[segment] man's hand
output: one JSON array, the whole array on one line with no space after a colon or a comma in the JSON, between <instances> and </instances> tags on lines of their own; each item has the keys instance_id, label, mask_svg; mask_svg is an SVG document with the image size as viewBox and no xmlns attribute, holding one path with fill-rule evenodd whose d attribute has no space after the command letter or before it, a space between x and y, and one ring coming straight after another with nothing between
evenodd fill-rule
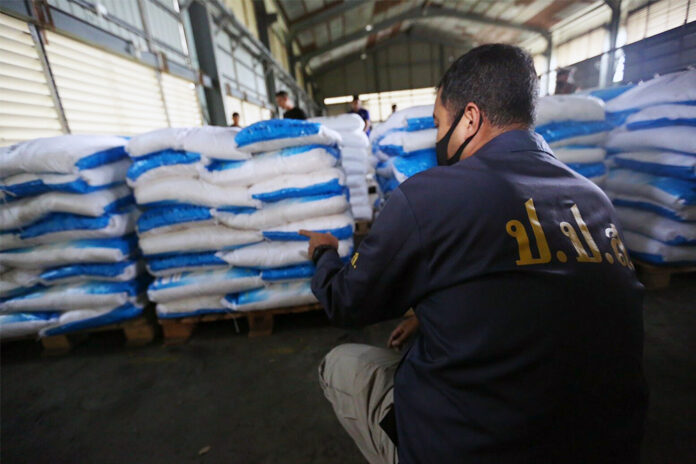
<instances>
[{"instance_id":1,"label":"man's hand","mask_svg":"<svg viewBox=\"0 0 696 464\"><path fill-rule=\"evenodd\" d=\"M309 238L308 256L311 261L314 251L318 246L327 245L337 250L339 245L338 239L331 234L327 233L322 233L314 232L306 230L300 230L299 234Z\"/></svg>"},{"instance_id":2,"label":"man's hand","mask_svg":"<svg viewBox=\"0 0 696 464\"><path fill-rule=\"evenodd\" d=\"M416 316L412 316L403 320L394 330L391 334L387 343L388 348L401 348L411 337L418 329L419 325L419 322Z\"/></svg>"}]
</instances>

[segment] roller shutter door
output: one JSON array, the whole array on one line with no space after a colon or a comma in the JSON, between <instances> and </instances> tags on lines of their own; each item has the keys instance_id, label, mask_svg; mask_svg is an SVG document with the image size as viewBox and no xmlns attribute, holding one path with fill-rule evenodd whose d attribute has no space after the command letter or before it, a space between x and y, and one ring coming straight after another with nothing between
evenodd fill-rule
<instances>
[{"instance_id":1,"label":"roller shutter door","mask_svg":"<svg viewBox=\"0 0 696 464\"><path fill-rule=\"evenodd\" d=\"M34 41L27 23L0 13L0 146L9 145L19 141L35 138L59 135L63 133L57 109Z\"/></svg>"},{"instance_id":2,"label":"roller shutter door","mask_svg":"<svg viewBox=\"0 0 696 464\"><path fill-rule=\"evenodd\" d=\"M167 116L156 70L131 60L52 32L47 32L47 41L45 48L56 86L70 131L74 134L96 133L103 134L132 135L168 126Z\"/></svg>"},{"instance_id":3,"label":"roller shutter door","mask_svg":"<svg viewBox=\"0 0 696 464\"><path fill-rule=\"evenodd\" d=\"M197 126L202 125L202 115L194 83L192 82L163 72L162 77L162 87L167 110L171 126L174 127Z\"/></svg>"}]
</instances>

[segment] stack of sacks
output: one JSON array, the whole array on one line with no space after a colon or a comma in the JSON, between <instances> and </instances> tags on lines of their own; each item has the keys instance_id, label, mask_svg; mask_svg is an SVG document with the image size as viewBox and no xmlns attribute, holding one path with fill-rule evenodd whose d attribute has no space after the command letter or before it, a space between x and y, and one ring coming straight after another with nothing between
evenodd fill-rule
<instances>
[{"instance_id":1,"label":"stack of sacks","mask_svg":"<svg viewBox=\"0 0 696 464\"><path fill-rule=\"evenodd\" d=\"M612 131L606 144L610 157L612 169L606 184L606 191L616 206L618 214L626 231L625 242L633 256L653 264L696 264L696 69L655 78L638 85L608 102L606 110L611 111L615 120L623 121L623 125Z\"/></svg>"},{"instance_id":2,"label":"stack of sacks","mask_svg":"<svg viewBox=\"0 0 696 464\"><path fill-rule=\"evenodd\" d=\"M340 134L342 141L340 147L342 166L346 174L346 182L349 192L352 214L356 220L372 220L372 207L369 200L367 180L370 169L370 142L364 131L365 127L364 121L358 114L344 114L333 117L322 117L312 118L311 121L320 123Z\"/></svg>"},{"instance_id":3,"label":"stack of sacks","mask_svg":"<svg viewBox=\"0 0 696 464\"><path fill-rule=\"evenodd\" d=\"M548 96L540 98L537 106L536 123L536 131L543 136L552 149L557 158L567 164L570 168L601 186L606 178L607 170L605 161L606 152L603 146L612 127L605 119L604 101L596 97L581 95L561 95L559 96Z\"/></svg>"},{"instance_id":4,"label":"stack of sacks","mask_svg":"<svg viewBox=\"0 0 696 464\"><path fill-rule=\"evenodd\" d=\"M387 195L408 178L429 168L436 166L437 160L435 149L437 130L434 125L433 114L433 105L421 105L394 112L385 122L374 129L370 136L373 153L378 161L376 168L378 183L383 194Z\"/></svg>"},{"instance_id":5,"label":"stack of sacks","mask_svg":"<svg viewBox=\"0 0 696 464\"><path fill-rule=\"evenodd\" d=\"M133 233L136 215L132 194L124 181L130 163L124 149L125 139L112 136L75 135L32 140L0 149L0 170L4 177L0 182L2 202L0 209L0 312L5 314L0 320L0 331L7 335L25 335L40 331L44 335L64 333L83 327L94 327L135 317L142 313L145 283L139 274L137 242Z\"/></svg>"},{"instance_id":6,"label":"stack of sacks","mask_svg":"<svg viewBox=\"0 0 696 464\"><path fill-rule=\"evenodd\" d=\"M329 230L339 235L352 236L352 217L345 213L349 207L344 192L345 175L334 167L338 162L337 135L316 124L299 121L271 121L247 127L236 135L231 129L211 127L157 131L133 138L126 149L135 160L128 174L128 182L134 187L136 201L144 210L137 224L140 246L145 256L149 272L157 277L147 292L156 303L159 317L168 318L241 309L256 309L256 306L231 304L233 299L252 290L275 288L268 283L305 277L312 269L286 269L276 272L270 268L307 264L306 245L297 235L299 229ZM295 305L298 299L285 294L284 304ZM344 241L342 251L346 255L351 249ZM269 152L251 157L257 151Z\"/></svg>"},{"instance_id":7,"label":"stack of sacks","mask_svg":"<svg viewBox=\"0 0 696 464\"><path fill-rule=\"evenodd\" d=\"M238 170L246 180L240 182L249 186L250 197L262 203L256 210L223 212L218 218L228 226L261 233L264 239L262 243L234 250L223 255L224 260L234 266L259 270L264 285L252 291L228 294L222 302L229 310L244 311L283 307L317 302L309 287L314 268L307 253L307 238L297 234L300 229L331 233L339 239L338 255L348 260L353 248L354 220L350 212L344 171L337 167L339 154L336 145L341 143L341 136L336 132L316 122L285 120L272 120L257 123L242 130L235 138L240 149L254 155L251 160L220 172L235 180Z\"/></svg>"}]
</instances>

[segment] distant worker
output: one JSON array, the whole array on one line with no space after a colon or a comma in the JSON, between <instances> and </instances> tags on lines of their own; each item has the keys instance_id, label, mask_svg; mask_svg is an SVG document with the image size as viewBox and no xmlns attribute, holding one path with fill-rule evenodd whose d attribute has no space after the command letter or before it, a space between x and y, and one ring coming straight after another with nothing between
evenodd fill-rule
<instances>
[{"instance_id":1,"label":"distant worker","mask_svg":"<svg viewBox=\"0 0 696 464\"><path fill-rule=\"evenodd\" d=\"M392 104L391 107L392 113L396 112L397 110L397 106L396 104Z\"/></svg>"},{"instance_id":2,"label":"distant worker","mask_svg":"<svg viewBox=\"0 0 696 464\"><path fill-rule=\"evenodd\" d=\"M622 228L610 199L596 185L561 162L533 127L538 84L531 55L516 46L492 44L474 48L455 61L440 80L434 107L437 165L406 180L393 192L369 232L347 264L338 256L338 238L326 233L299 231L310 239L308 254L317 267L310 286L332 322L342 326L362 326L403 316L411 307L416 314L394 330L388 346L401 347L414 338L403 356L393 350L362 344L342 344L327 354L319 368L320 385L341 423L371 464L458 463L639 464L648 392L643 373L643 291L623 242Z\"/></svg>"},{"instance_id":3,"label":"distant worker","mask_svg":"<svg viewBox=\"0 0 696 464\"><path fill-rule=\"evenodd\" d=\"M361 107L361 103L358 95L353 95L353 99L351 103L351 109L347 112L357 114L364 120L365 126L364 131L369 134L371 128L370 121L370 116L368 110Z\"/></svg>"},{"instance_id":4,"label":"distant worker","mask_svg":"<svg viewBox=\"0 0 696 464\"><path fill-rule=\"evenodd\" d=\"M239 124L240 120L240 115L238 112L234 112L232 115L232 123L230 127L242 128L243 127Z\"/></svg>"},{"instance_id":5,"label":"distant worker","mask_svg":"<svg viewBox=\"0 0 696 464\"><path fill-rule=\"evenodd\" d=\"M573 70L566 68L562 68L557 71L556 78L556 82L555 95L559 95L572 94L577 90L577 86L573 82Z\"/></svg>"},{"instance_id":6,"label":"distant worker","mask_svg":"<svg viewBox=\"0 0 696 464\"><path fill-rule=\"evenodd\" d=\"M303 110L299 108L294 106L293 102L290 99L287 91L283 90L276 93L276 99L277 105L283 110L282 119L289 119L306 120L307 116Z\"/></svg>"}]
</instances>

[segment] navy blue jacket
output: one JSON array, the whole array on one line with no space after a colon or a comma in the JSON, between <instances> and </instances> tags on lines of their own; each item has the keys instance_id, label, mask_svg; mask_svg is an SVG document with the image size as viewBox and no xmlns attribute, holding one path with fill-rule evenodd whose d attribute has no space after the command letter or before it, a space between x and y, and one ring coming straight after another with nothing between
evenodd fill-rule
<instances>
[{"instance_id":1,"label":"navy blue jacket","mask_svg":"<svg viewBox=\"0 0 696 464\"><path fill-rule=\"evenodd\" d=\"M412 306L420 322L420 332L396 372L394 394L400 463L638 463L647 396L642 367L642 290L621 240L621 229L611 203L599 188L558 161L542 138L530 131L509 131L493 139L472 156L450 167L437 167L415 176L396 189L350 263L344 265L333 250L322 254L311 287L332 321L345 326L359 326L401 316Z\"/></svg>"}]
</instances>

